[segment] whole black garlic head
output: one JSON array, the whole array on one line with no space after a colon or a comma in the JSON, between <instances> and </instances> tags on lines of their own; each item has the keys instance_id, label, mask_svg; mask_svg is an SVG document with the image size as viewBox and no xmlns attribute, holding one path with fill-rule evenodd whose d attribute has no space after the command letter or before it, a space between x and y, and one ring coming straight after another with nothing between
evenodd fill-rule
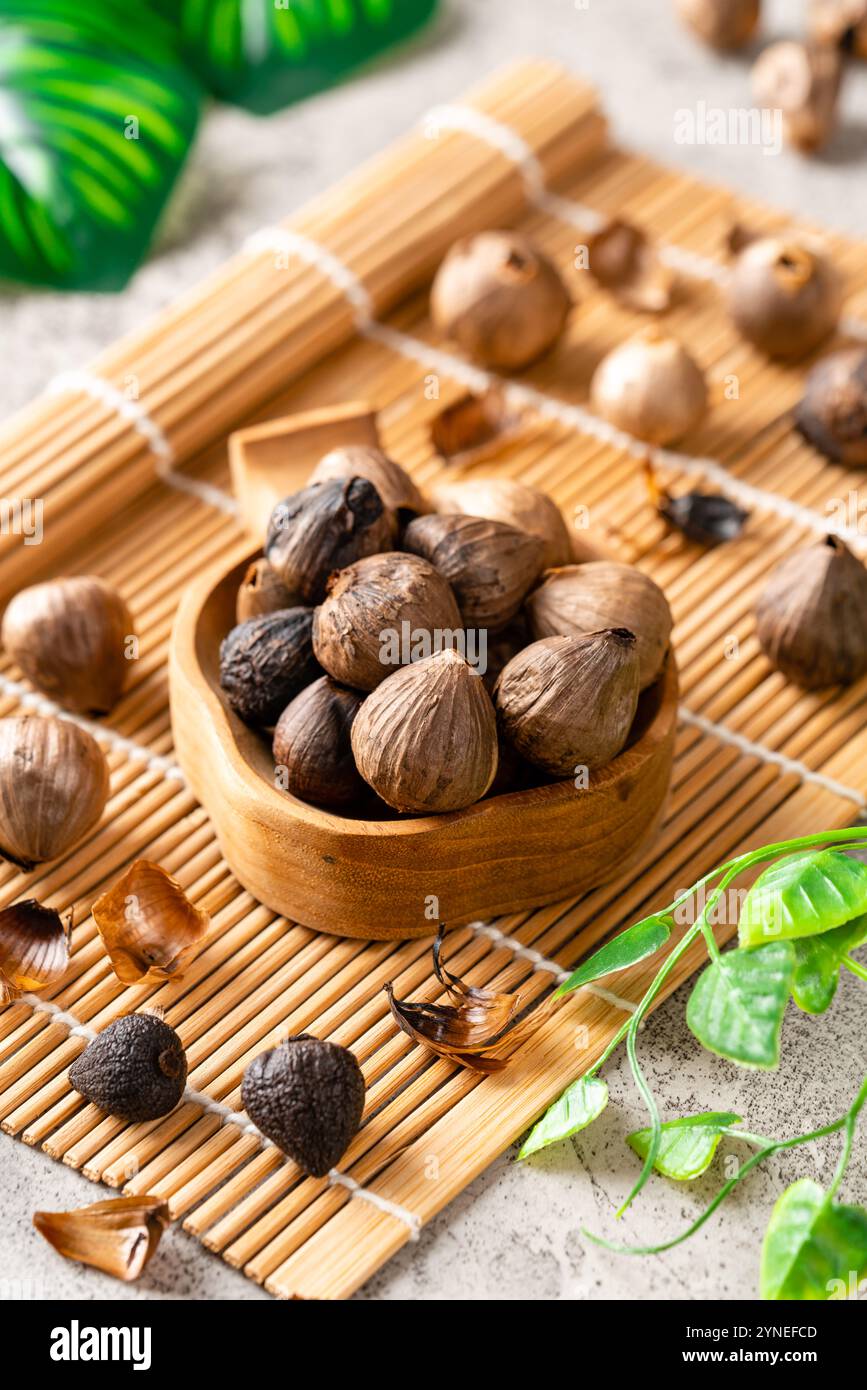
<instances>
[{"instance_id":1,"label":"whole black garlic head","mask_svg":"<svg viewBox=\"0 0 867 1390\"><path fill-rule=\"evenodd\" d=\"M280 580L306 603L313 604L322 601L329 575L362 557L390 549L396 537L397 524L395 515L384 504L375 486L365 478L355 476L315 482L276 505L270 518L265 545L266 557Z\"/></svg>"},{"instance_id":2,"label":"whole black garlic head","mask_svg":"<svg viewBox=\"0 0 867 1390\"><path fill-rule=\"evenodd\" d=\"M256 617L299 606L299 599L282 582L264 557L260 557L248 566L236 597L236 620L239 624Z\"/></svg>"},{"instance_id":3,"label":"whole black garlic head","mask_svg":"<svg viewBox=\"0 0 867 1390\"><path fill-rule=\"evenodd\" d=\"M453 246L439 268L431 290L430 310L434 326L446 337L455 341L471 358L485 366L504 371L520 370L539 357L551 347L563 330L573 302L555 266L524 237L512 231L488 231L460 240Z\"/></svg>"},{"instance_id":4,"label":"whole black garlic head","mask_svg":"<svg viewBox=\"0 0 867 1390\"><path fill-rule=\"evenodd\" d=\"M848 348L823 358L809 372L803 397L796 410L795 423L802 435L821 452L834 461L857 466L867 465L867 348Z\"/></svg>"},{"instance_id":5,"label":"whole black garlic head","mask_svg":"<svg viewBox=\"0 0 867 1390\"><path fill-rule=\"evenodd\" d=\"M87 1100L109 1114L130 1123L157 1119L169 1114L181 1100L186 1085L187 1063L183 1046L177 1033L162 1018L160 1011L124 1015L102 1030L70 1067L69 1080L72 1087Z\"/></svg>"},{"instance_id":6,"label":"whole black garlic head","mask_svg":"<svg viewBox=\"0 0 867 1390\"><path fill-rule=\"evenodd\" d=\"M789 237L763 237L749 242L737 257L727 285L726 296L729 313L741 335L771 357L794 360L808 354L835 330L843 302L843 286L841 278L828 258L819 251Z\"/></svg>"},{"instance_id":7,"label":"whole black garlic head","mask_svg":"<svg viewBox=\"0 0 867 1390\"><path fill-rule=\"evenodd\" d=\"M315 611L313 626L313 649L319 663L335 680L360 690L372 690L397 668L434 650L433 639L438 633L440 646L453 645L453 638L462 632L463 624L457 602L450 585L427 560L406 552L388 552L359 560L329 578L326 597Z\"/></svg>"},{"instance_id":8,"label":"whole black garlic head","mask_svg":"<svg viewBox=\"0 0 867 1390\"><path fill-rule=\"evenodd\" d=\"M351 741L358 771L384 802L400 811L424 814L461 810L479 800L489 789L496 773L498 756L496 721L493 706L481 679L457 650L445 649L430 657L414 662L389 675L364 701L351 729Z\"/></svg>"},{"instance_id":9,"label":"whole black garlic head","mask_svg":"<svg viewBox=\"0 0 867 1390\"><path fill-rule=\"evenodd\" d=\"M34 686L70 710L87 714L105 714L112 709L120 697L130 666L127 654L129 638L133 635L133 622L123 598L109 583L97 577L79 576L42 582L20 591L8 604L2 621L2 644Z\"/></svg>"},{"instance_id":10,"label":"whole black garlic head","mask_svg":"<svg viewBox=\"0 0 867 1390\"><path fill-rule=\"evenodd\" d=\"M98 822L109 796L109 771L103 750L87 730L67 720L50 717L20 716L0 719L0 856L27 870L59 857L75 846Z\"/></svg>"},{"instance_id":11,"label":"whole black garlic head","mask_svg":"<svg viewBox=\"0 0 867 1390\"><path fill-rule=\"evenodd\" d=\"M356 477L365 479L374 486L385 508L404 522L428 509L422 494L406 470L379 449L372 446L354 445L333 449L321 459L310 476L310 483Z\"/></svg>"},{"instance_id":12,"label":"whole black garlic head","mask_svg":"<svg viewBox=\"0 0 867 1390\"><path fill-rule=\"evenodd\" d=\"M436 514L416 518L407 528L403 539L406 549L423 557L448 581L456 596L465 627L495 632L506 626L519 610L523 599L542 568L545 547L538 537L501 522L462 514Z\"/></svg>"},{"instance_id":13,"label":"whole black garlic head","mask_svg":"<svg viewBox=\"0 0 867 1390\"><path fill-rule=\"evenodd\" d=\"M763 50L753 68L752 77L753 95L758 106L782 112L784 134L788 142L804 153L814 153L827 144L837 127L839 98L844 69L843 54L832 45L814 42L802 43L792 40L780 40Z\"/></svg>"},{"instance_id":14,"label":"whole black garlic head","mask_svg":"<svg viewBox=\"0 0 867 1390\"><path fill-rule=\"evenodd\" d=\"M760 17L760 0L676 0L676 7L679 17L697 36L712 47L723 50L738 48L749 42L757 28Z\"/></svg>"},{"instance_id":15,"label":"whole black garlic head","mask_svg":"<svg viewBox=\"0 0 867 1390\"><path fill-rule=\"evenodd\" d=\"M362 699L359 694L339 685L327 676L323 676L297 695L282 713L275 728L272 748L277 786L306 801L339 809L358 801L367 788L356 768L351 746L350 731Z\"/></svg>"},{"instance_id":16,"label":"whole black garlic head","mask_svg":"<svg viewBox=\"0 0 867 1390\"><path fill-rule=\"evenodd\" d=\"M606 355L598 365L591 381L591 400L595 411L619 429L655 445L667 445L677 441L700 423L707 409L708 397L704 375L687 349L655 324L645 328Z\"/></svg>"},{"instance_id":17,"label":"whole black garlic head","mask_svg":"<svg viewBox=\"0 0 867 1390\"><path fill-rule=\"evenodd\" d=\"M305 607L295 607L249 619L233 628L222 642L220 652L220 684L232 709L249 725L271 727L292 698L320 674L321 670L314 656L312 643L313 611Z\"/></svg>"},{"instance_id":18,"label":"whole black garlic head","mask_svg":"<svg viewBox=\"0 0 867 1390\"><path fill-rule=\"evenodd\" d=\"M463 479L438 485L432 495L436 512L444 514L461 514L484 518L511 526L538 538L544 545L543 567L547 569L567 564L574 558L588 558L573 554L573 540L560 509L551 497L537 489L512 479L491 477Z\"/></svg>"},{"instance_id":19,"label":"whole black garlic head","mask_svg":"<svg viewBox=\"0 0 867 1390\"><path fill-rule=\"evenodd\" d=\"M768 660L792 682L808 689L851 683L867 673L867 570L839 538L831 534L821 542L786 557L773 571L755 606L758 639Z\"/></svg>"},{"instance_id":20,"label":"whole black garlic head","mask_svg":"<svg viewBox=\"0 0 867 1390\"><path fill-rule=\"evenodd\" d=\"M242 1080L241 1099L247 1114L259 1130L312 1177L324 1177L337 1165L360 1127L364 1105L366 1084L354 1053L338 1045L302 1033L255 1057L247 1066Z\"/></svg>"}]
</instances>

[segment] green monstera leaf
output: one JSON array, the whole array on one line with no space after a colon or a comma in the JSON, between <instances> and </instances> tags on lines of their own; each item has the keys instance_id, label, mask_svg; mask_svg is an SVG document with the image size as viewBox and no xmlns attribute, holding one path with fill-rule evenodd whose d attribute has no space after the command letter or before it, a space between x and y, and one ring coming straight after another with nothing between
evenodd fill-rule
<instances>
[{"instance_id":1,"label":"green monstera leaf","mask_svg":"<svg viewBox=\"0 0 867 1390\"><path fill-rule=\"evenodd\" d=\"M121 289L143 256L196 131L201 87L180 65L171 28L140 4L131 10L119 0L0 0L0 277L62 288Z\"/></svg>"},{"instance_id":2,"label":"green monstera leaf","mask_svg":"<svg viewBox=\"0 0 867 1390\"><path fill-rule=\"evenodd\" d=\"M384 48L407 37L432 15L438 0L153 0L162 13L178 25L184 53L211 93L263 115L328 86Z\"/></svg>"}]
</instances>

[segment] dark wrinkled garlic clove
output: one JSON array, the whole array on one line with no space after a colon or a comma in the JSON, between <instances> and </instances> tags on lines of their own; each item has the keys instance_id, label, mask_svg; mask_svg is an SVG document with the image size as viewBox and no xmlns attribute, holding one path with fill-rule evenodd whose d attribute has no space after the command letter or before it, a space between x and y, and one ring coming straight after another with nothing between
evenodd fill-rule
<instances>
[{"instance_id":1,"label":"dark wrinkled garlic clove","mask_svg":"<svg viewBox=\"0 0 867 1390\"><path fill-rule=\"evenodd\" d=\"M129 1123L137 1123L164 1117L174 1110L182 1098L186 1084L187 1062L183 1046L177 1033L164 1020L160 1011L124 1015L107 1026L89 1044L69 1069L69 1081L73 1088L87 1100L105 1112Z\"/></svg>"},{"instance_id":2,"label":"dark wrinkled garlic clove","mask_svg":"<svg viewBox=\"0 0 867 1390\"><path fill-rule=\"evenodd\" d=\"M276 725L273 742L276 782L279 787L306 801L329 807L344 807L358 800L367 788L356 768L351 746L350 730L361 703L361 697L324 676L307 687L287 706Z\"/></svg>"},{"instance_id":3,"label":"dark wrinkled garlic clove","mask_svg":"<svg viewBox=\"0 0 867 1390\"><path fill-rule=\"evenodd\" d=\"M840 277L830 261L819 251L791 238L767 237L753 241L738 255L726 288L727 307L735 325L744 338L772 357L794 360L809 353L835 330L843 301L843 285Z\"/></svg>"},{"instance_id":4,"label":"dark wrinkled garlic clove","mask_svg":"<svg viewBox=\"0 0 867 1390\"><path fill-rule=\"evenodd\" d=\"M42 905L32 898L0 909L0 1003L5 1003L25 992L37 992L61 979L67 968L69 956L69 927L62 922L59 913Z\"/></svg>"},{"instance_id":5,"label":"dark wrinkled garlic clove","mask_svg":"<svg viewBox=\"0 0 867 1390\"><path fill-rule=\"evenodd\" d=\"M265 546L266 557L284 584L312 605L322 600L329 575L358 559L391 548L396 537L397 523L394 513L385 507L376 488L364 478L354 477L315 482L275 506L269 523Z\"/></svg>"},{"instance_id":6,"label":"dark wrinkled garlic clove","mask_svg":"<svg viewBox=\"0 0 867 1390\"><path fill-rule=\"evenodd\" d=\"M42 582L19 592L9 603L2 621L2 644L34 685L70 710L88 714L104 714L111 710L119 699L128 673L127 642L134 629L128 608L115 589L103 580L89 575Z\"/></svg>"},{"instance_id":7,"label":"dark wrinkled garlic clove","mask_svg":"<svg viewBox=\"0 0 867 1390\"><path fill-rule=\"evenodd\" d=\"M220 646L220 683L231 707L240 718L253 726L272 726L290 700L321 673L314 655L312 642L313 612L310 608L298 607L252 618L233 628Z\"/></svg>"},{"instance_id":8,"label":"dark wrinkled garlic clove","mask_svg":"<svg viewBox=\"0 0 867 1390\"><path fill-rule=\"evenodd\" d=\"M615 626L628 628L635 636L642 690L661 674L669 646L673 621L670 608L662 590L650 577L630 566L602 560L578 566L568 566L547 574L542 583L527 599L526 610L532 636L537 639L553 636L576 636Z\"/></svg>"},{"instance_id":9,"label":"dark wrinkled garlic clove","mask_svg":"<svg viewBox=\"0 0 867 1390\"><path fill-rule=\"evenodd\" d=\"M818 43L835 45L843 51L861 58L867 58L867 0L810 0L808 18L810 38Z\"/></svg>"},{"instance_id":10,"label":"dark wrinkled garlic clove","mask_svg":"<svg viewBox=\"0 0 867 1390\"><path fill-rule=\"evenodd\" d=\"M625 306L641 312L660 313L670 308L676 281L675 273L662 261L656 248L641 229L620 218L611 220L587 239L590 274L602 287L612 292Z\"/></svg>"},{"instance_id":11,"label":"dark wrinkled garlic clove","mask_svg":"<svg viewBox=\"0 0 867 1390\"><path fill-rule=\"evenodd\" d=\"M803 152L812 153L825 146L836 129L839 97L843 73L843 58L837 50L828 45L784 40L771 45L762 52L753 69L752 80L755 101L760 107L782 111L785 136L790 143Z\"/></svg>"},{"instance_id":12,"label":"dark wrinkled garlic clove","mask_svg":"<svg viewBox=\"0 0 867 1390\"><path fill-rule=\"evenodd\" d=\"M466 629L496 631L505 626L517 613L528 590L541 571L545 547L538 538L504 523L465 515L431 514L414 520L403 535L406 549L427 559L453 588Z\"/></svg>"},{"instance_id":13,"label":"dark wrinkled garlic clove","mask_svg":"<svg viewBox=\"0 0 867 1390\"><path fill-rule=\"evenodd\" d=\"M163 1231L170 1223L168 1204L163 1199L147 1196L128 1196L106 1200L66 1212L37 1211L33 1217L33 1224L42 1236L65 1258L93 1267L125 1282L131 1282L139 1277L157 1249Z\"/></svg>"},{"instance_id":14,"label":"dark wrinkled garlic clove","mask_svg":"<svg viewBox=\"0 0 867 1390\"><path fill-rule=\"evenodd\" d=\"M316 466L310 476L311 483L337 479L363 478L373 485L387 510L396 514L403 520L426 511L427 506L421 492L405 469L377 448L357 445L338 448L325 455Z\"/></svg>"},{"instance_id":15,"label":"dark wrinkled garlic clove","mask_svg":"<svg viewBox=\"0 0 867 1390\"><path fill-rule=\"evenodd\" d=\"M105 756L94 738L84 729L68 721L51 717L18 716L0 720L0 855L27 870L59 857L75 846L100 819L109 795L109 774Z\"/></svg>"},{"instance_id":16,"label":"dark wrinkled garlic clove","mask_svg":"<svg viewBox=\"0 0 867 1390\"><path fill-rule=\"evenodd\" d=\"M510 479L488 478L441 484L432 492L436 511L442 514L459 513L500 522L537 537L544 545L543 568L551 568L569 563L573 557L573 544L564 518L555 502L546 493Z\"/></svg>"},{"instance_id":17,"label":"dark wrinkled garlic clove","mask_svg":"<svg viewBox=\"0 0 867 1390\"><path fill-rule=\"evenodd\" d=\"M850 348L830 355L820 360L809 373L803 397L796 410L795 419L796 427L811 444L832 460L851 465L867 465L867 348Z\"/></svg>"},{"instance_id":18,"label":"dark wrinkled garlic clove","mask_svg":"<svg viewBox=\"0 0 867 1390\"><path fill-rule=\"evenodd\" d=\"M241 1085L241 1099L246 1112L256 1126L311 1177L323 1177L338 1164L359 1128L364 1108L365 1082L355 1054L333 1043L303 1034L255 1057L246 1068Z\"/></svg>"},{"instance_id":19,"label":"dark wrinkled garlic clove","mask_svg":"<svg viewBox=\"0 0 867 1390\"><path fill-rule=\"evenodd\" d=\"M455 596L445 579L425 559L399 551L365 558L334 575L329 582L327 597L314 614L313 649L320 664L336 681L363 690L372 690L397 668L445 646L454 646L456 635L462 633L463 624Z\"/></svg>"},{"instance_id":20,"label":"dark wrinkled garlic clove","mask_svg":"<svg viewBox=\"0 0 867 1390\"><path fill-rule=\"evenodd\" d=\"M437 330L460 345L474 360L494 369L509 371L522 369L547 351L562 332L573 303L555 266L524 237L510 231L489 231L457 241L441 264L431 290L431 317Z\"/></svg>"},{"instance_id":21,"label":"dark wrinkled garlic clove","mask_svg":"<svg viewBox=\"0 0 867 1390\"><path fill-rule=\"evenodd\" d=\"M293 594L281 581L265 558L261 557L250 564L240 585L236 599L236 622L240 624L254 618L297 607L299 603L298 596Z\"/></svg>"},{"instance_id":22,"label":"dark wrinkled garlic clove","mask_svg":"<svg viewBox=\"0 0 867 1390\"><path fill-rule=\"evenodd\" d=\"M760 16L760 0L676 0L676 6L679 16L698 37L713 47L724 50L740 47L748 43L757 28Z\"/></svg>"},{"instance_id":23,"label":"dark wrinkled garlic clove","mask_svg":"<svg viewBox=\"0 0 867 1390\"><path fill-rule=\"evenodd\" d=\"M144 860L136 860L116 882L93 903L92 914L116 975L125 984L134 984L146 975L156 978L172 978L180 976L198 952L209 925L209 916L190 901L179 884L160 865Z\"/></svg>"},{"instance_id":24,"label":"dark wrinkled garlic clove","mask_svg":"<svg viewBox=\"0 0 867 1390\"><path fill-rule=\"evenodd\" d=\"M497 769L497 734L494 710L481 680L457 651L449 649L394 672L365 699L352 727L352 747L359 772L385 802L399 811L420 813L456 811L481 799L492 783Z\"/></svg>"},{"instance_id":25,"label":"dark wrinkled garlic clove","mask_svg":"<svg viewBox=\"0 0 867 1390\"><path fill-rule=\"evenodd\" d=\"M596 369L591 382L591 398L594 409L617 428L653 444L666 445L679 440L700 422L707 409L707 388L703 373L687 350L674 338L653 326L644 329L605 356Z\"/></svg>"},{"instance_id":26,"label":"dark wrinkled garlic clove","mask_svg":"<svg viewBox=\"0 0 867 1390\"><path fill-rule=\"evenodd\" d=\"M831 535L806 550L788 556L775 568L755 604L758 639L769 661L791 681L809 690L853 682L867 672L867 570L838 537Z\"/></svg>"},{"instance_id":27,"label":"dark wrinkled garlic clove","mask_svg":"<svg viewBox=\"0 0 867 1390\"><path fill-rule=\"evenodd\" d=\"M639 690L639 666L633 634L625 629L610 629L579 637L550 637L536 642L521 651L502 671L494 691L497 714L504 735L522 756L551 775L566 778L580 769L595 769L609 762L625 745L636 713Z\"/></svg>"},{"instance_id":28,"label":"dark wrinkled garlic clove","mask_svg":"<svg viewBox=\"0 0 867 1390\"><path fill-rule=\"evenodd\" d=\"M751 515L722 494L710 494L694 491L672 495L658 481L649 460L644 467L651 500L661 517L670 525L698 544L710 547L738 538Z\"/></svg>"}]
</instances>

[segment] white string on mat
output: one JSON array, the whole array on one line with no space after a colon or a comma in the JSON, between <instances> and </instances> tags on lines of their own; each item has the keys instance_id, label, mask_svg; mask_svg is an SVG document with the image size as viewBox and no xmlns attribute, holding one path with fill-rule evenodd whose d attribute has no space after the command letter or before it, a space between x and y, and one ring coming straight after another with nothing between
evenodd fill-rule
<instances>
[{"instance_id":1,"label":"white string on mat","mask_svg":"<svg viewBox=\"0 0 867 1390\"><path fill-rule=\"evenodd\" d=\"M347 265L320 243L302 234L280 226L267 226L252 234L242 246L242 252L253 256L266 252L295 257L318 271L341 291L354 311L356 325L360 330L373 320L374 310L372 298L361 280Z\"/></svg>"}]
</instances>

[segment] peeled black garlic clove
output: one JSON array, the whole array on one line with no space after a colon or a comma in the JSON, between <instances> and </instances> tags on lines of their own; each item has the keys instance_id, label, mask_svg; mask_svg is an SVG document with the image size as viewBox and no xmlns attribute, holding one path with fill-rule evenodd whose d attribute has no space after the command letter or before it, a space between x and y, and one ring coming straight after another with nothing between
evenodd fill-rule
<instances>
[{"instance_id":1,"label":"peeled black garlic clove","mask_svg":"<svg viewBox=\"0 0 867 1390\"><path fill-rule=\"evenodd\" d=\"M562 332L573 303L556 267L522 235L509 231L487 231L456 242L442 263L433 282L430 305L432 321L439 332L458 343L477 363L499 370L508 371L523 369L549 349Z\"/></svg>"},{"instance_id":2,"label":"peeled black garlic clove","mask_svg":"<svg viewBox=\"0 0 867 1390\"><path fill-rule=\"evenodd\" d=\"M758 639L769 661L791 681L807 689L851 683L867 672L867 570L838 537L831 535L807 549L787 556L774 570L756 602L756 620Z\"/></svg>"},{"instance_id":3,"label":"peeled black garlic clove","mask_svg":"<svg viewBox=\"0 0 867 1390\"><path fill-rule=\"evenodd\" d=\"M43 906L34 899L27 899L0 910L0 1003L5 1003L25 992L37 992L61 979L67 968L69 956L69 929L56 911Z\"/></svg>"},{"instance_id":4,"label":"peeled black garlic clove","mask_svg":"<svg viewBox=\"0 0 867 1390\"><path fill-rule=\"evenodd\" d=\"M115 883L93 903L92 914L116 975L125 984L135 984L146 975L160 979L180 977L200 949L209 925L209 915L192 903L176 880L159 865L146 860L136 860Z\"/></svg>"},{"instance_id":5,"label":"peeled black garlic clove","mask_svg":"<svg viewBox=\"0 0 867 1390\"><path fill-rule=\"evenodd\" d=\"M676 0L676 6L679 16L697 36L713 47L724 50L740 47L749 42L757 28L760 17L760 0Z\"/></svg>"},{"instance_id":6,"label":"peeled black garlic clove","mask_svg":"<svg viewBox=\"0 0 867 1390\"><path fill-rule=\"evenodd\" d=\"M406 549L423 557L448 581L456 596L465 628L495 631L505 626L519 611L523 598L543 567L544 545L537 537L500 522L461 514L445 515L437 513L418 518L411 523L403 536Z\"/></svg>"},{"instance_id":7,"label":"peeled black garlic clove","mask_svg":"<svg viewBox=\"0 0 867 1390\"><path fill-rule=\"evenodd\" d=\"M422 813L461 810L479 800L492 784L497 768L497 734L494 710L481 679L457 651L448 649L404 667L386 678L364 701L351 729L352 747L359 772L385 802L399 811Z\"/></svg>"},{"instance_id":8,"label":"peeled black garlic clove","mask_svg":"<svg viewBox=\"0 0 867 1390\"><path fill-rule=\"evenodd\" d=\"M372 690L399 667L444 646L452 646L463 625L457 602L449 584L426 559L403 552L391 552L364 558L331 577L325 601L315 611L313 627L313 648L320 665L337 681L361 690Z\"/></svg>"},{"instance_id":9,"label":"peeled black garlic clove","mask_svg":"<svg viewBox=\"0 0 867 1390\"><path fill-rule=\"evenodd\" d=\"M573 546L569 531L560 509L549 495L512 479L494 478L481 478L441 484L434 489L433 496L436 511L445 514L459 513L488 519L512 526L541 540L544 546L543 567L547 569L570 563L573 558Z\"/></svg>"},{"instance_id":10,"label":"peeled black garlic clove","mask_svg":"<svg viewBox=\"0 0 867 1390\"><path fill-rule=\"evenodd\" d=\"M108 713L119 700L129 669L127 643L134 630L131 616L120 594L102 578L80 576L42 582L19 592L8 604L2 623L2 644L35 686L68 709L87 714Z\"/></svg>"},{"instance_id":11,"label":"peeled black garlic clove","mask_svg":"<svg viewBox=\"0 0 867 1390\"><path fill-rule=\"evenodd\" d=\"M220 651L220 683L230 706L241 719L254 726L272 726L291 698L322 673L312 650L313 611L309 608L297 607L251 618L232 629L222 643Z\"/></svg>"},{"instance_id":12,"label":"peeled black garlic clove","mask_svg":"<svg viewBox=\"0 0 867 1390\"><path fill-rule=\"evenodd\" d=\"M240 624L256 617L299 606L299 599L282 583L264 556L249 564L236 598L236 622Z\"/></svg>"},{"instance_id":13,"label":"peeled black garlic clove","mask_svg":"<svg viewBox=\"0 0 867 1390\"><path fill-rule=\"evenodd\" d=\"M336 479L342 480L354 477L365 479L374 486L386 509L398 515L403 521L428 510L422 494L405 469L376 447L355 445L333 449L319 461L310 476L310 483Z\"/></svg>"},{"instance_id":14,"label":"peeled black garlic clove","mask_svg":"<svg viewBox=\"0 0 867 1390\"><path fill-rule=\"evenodd\" d=\"M50 717L18 716L0 720L0 855L27 870L59 857L75 846L99 820L109 795L109 774L106 759L97 741L83 728L67 720Z\"/></svg>"},{"instance_id":15,"label":"peeled black garlic clove","mask_svg":"<svg viewBox=\"0 0 867 1390\"><path fill-rule=\"evenodd\" d=\"M265 546L266 557L284 584L308 603L318 603L323 597L329 575L358 559L391 548L396 537L397 523L394 513L386 508L375 486L363 477L354 476L315 482L276 505L270 519Z\"/></svg>"},{"instance_id":16,"label":"peeled black garlic clove","mask_svg":"<svg viewBox=\"0 0 867 1390\"><path fill-rule=\"evenodd\" d=\"M181 1100L186 1085L187 1061L179 1035L163 1019L160 1012L142 1012L122 1016L106 1027L89 1044L69 1069L69 1084L86 1099L107 1113L131 1124L156 1119L169 1114Z\"/></svg>"},{"instance_id":17,"label":"peeled black garlic clove","mask_svg":"<svg viewBox=\"0 0 867 1390\"><path fill-rule=\"evenodd\" d=\"M675 339L654 325L644 329L605 356L596 369L591 384L591 398L594 409L617 428L653 444L664 445L676 442L700 422L707 409L707 389L703 373L687 350Z\"/></svg>"},{"instance_id":18,"label":"peeled black garlic clove","mask_svg":"<svg viewBox=\"0 0 867 1390\"><path fill-rule=\"evenodd\" d=\"M636 713L639 693L639 666L634 635L626 629L609 629L578 637L550 637L536 642L521 651L502 671L495 688L495 702L499 724L505 736L521 756L550 774L564 779L582 769L595 769L609 762L625 745Z\"/></svg>"},{"instance_id":19,"label":"peeled black garlic clove","mask_svg":"<svg viewBox=\"0 0 867 1390\"><path fill-rule=\"evenodd\" d=\"M641 689L651 684L661 673L669 647L673 618L663 590L649 577L634 567L614 562L600 561L554 570L545 576L541 585L529 596L525 607L533 639L555 636L576 636L616 626L626 628L635 635Z\"/></svg>"},{"instance_id":20,"label":"peeled black garlic clove","mask_svg":"<svg viewBox=\"0 0 867 1390\"><path fill-rule=\"evenodd\" d=\"M795 423L802 435L819 450L832 460L852 465L867 465L867 348L849 348L822 358L809 372L803 397L796 410Z\"/></svg>"},{"instance_id":21,"label":"peeled black garlic clove","mask_svg":"<svg viewBox=\"0 0 867 1390\"><path fill-rule=\"evenodd\" d=\"M782 111L784 132L788 142L804 153L813 153L826 145L836 129L839 97L843 74L843 59L841 53L831 45L783 40L771 45L763 51L753 68L752 82L755 101L760 107Z\"/></svg>"},{"instance_id":22,"label":"peeled black garlic clove","mask_svg":"<svg viewBox=\"0 0 867 1390\"><path fill-rule=\"evenodd\" d=\"M65 1258L85 1264L129 1283L138 1278L157 1249L163 1230L170 1224L169 1205L161 1199L149 1196L128 1196L106 1200L66 1212L37 1211L33 1217L33 1224L43 1237Z\"/></svg>"},{"instance_id":23,"label":"peeled black garlic clove","mask_svg":"<svg viewBox=\"0 0 867 1390\"><path fill-rule=\"evenodd\" d=\"M324 1177L338 1164L359 1128L364 1108L365 1084L361 1069L353 1053L339 1045L304 1034L290 1039L254 1058L246 1068L241 1085L241 1101L253 1124L312 1177Z\"/></svg>"},{"instance_id":24,"label":"peeled black garlic clove","mask_svg":"<svg viewBox=\"0 0 867 1390\"><path fill-rule=\"evenodd\" d=\"M350 737L351 726L361 704L361 696L339 685L324 675L297 695L280 716L274 732L273 747L277 785L303 800L330 807L344 807L358 800L367 789L355 766Z\"/></svg>"},{"instance_id":25,"label":"peeled black garlic clove","mask_svg":"<svg viewBox=\"0 0 867 1390\"><path fill-rule=\"evenodd\" d=\"M834 266L820 251L790 237L766 237L752 241L738 255L726 288L727 308L741 335L771 357L795 360L809 353L835 330L843 302L843 283Z\"/></svg>"}]
</instances>

